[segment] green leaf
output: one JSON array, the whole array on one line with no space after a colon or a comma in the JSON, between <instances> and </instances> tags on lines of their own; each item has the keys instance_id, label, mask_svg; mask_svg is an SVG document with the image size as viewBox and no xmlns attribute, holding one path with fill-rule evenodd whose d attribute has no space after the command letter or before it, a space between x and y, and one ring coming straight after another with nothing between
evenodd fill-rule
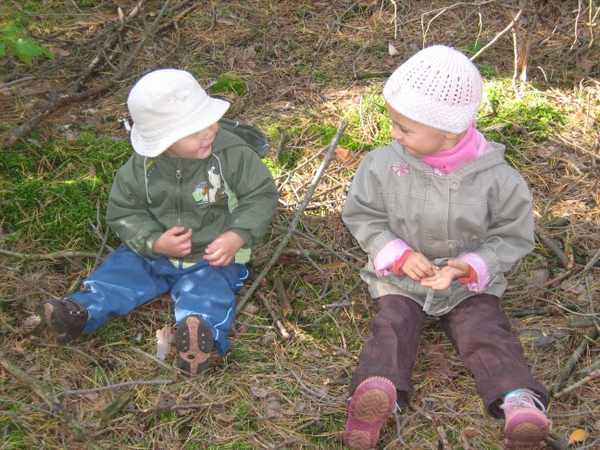
<instances>
[{"instance_id":1,"label":"green leaf","mask_svg":"<svg viewBox=\"0 0 600 450\"><path fill-rule=\"evenodd\" d=\"M39 56L43 54L41 47L33 41L27 38L19 38L16 42L15 48L15 52L19 52L26 55L33 56Z\"/></svg>"},{"instance_id":2,"label":"green leaf","mask_svg":"<svg viewBox=\"0 0 600 450\"><path fill-rule=\"evenodd\" d=\"M19 51L19 49L15 47L13 50L15 54L20 60L29 65L32 65L32 60L31 55L25 54Z\"/></svg>"},{"instance_id":3,"label":"green leaf","mask_svg":"<svg viewBox=\"0 0 600 450\"><path fill-rule=\"evenodd\" d=\"M6 55L6 51L5 44L1 42L0 43L0 57L4 56Z\"/></svg>"}]
</instances>

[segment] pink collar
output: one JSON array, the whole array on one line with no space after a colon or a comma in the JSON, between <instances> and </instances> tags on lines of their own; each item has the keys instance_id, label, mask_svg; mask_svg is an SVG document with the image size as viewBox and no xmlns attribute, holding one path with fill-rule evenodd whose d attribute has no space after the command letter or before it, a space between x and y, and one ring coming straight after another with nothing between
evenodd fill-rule
<instances>
[{"instance_id":1,"label":"pink collar","mask_svg":"<svg viewBox=\"0 0 600 450\"><path fill-rule=\"evenodd\" d=\"M443 174L447 174L457 169L468 162L478 157L480 153L480 143L478 137L479 133L475 130L475 123L473 123L465 135L453 148L422 158L422 160L432 167Z\"/></svg>"}]
</instances>

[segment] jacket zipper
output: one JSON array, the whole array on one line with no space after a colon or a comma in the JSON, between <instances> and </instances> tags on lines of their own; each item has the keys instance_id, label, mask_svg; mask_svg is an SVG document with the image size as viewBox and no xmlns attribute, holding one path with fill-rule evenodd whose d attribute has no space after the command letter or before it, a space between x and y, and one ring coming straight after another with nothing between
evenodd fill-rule
<instances>
[{"instance_id":1,"label":"jacket zipper","mask_svg":"<svg viewBox=\"0 0 600 450\"><path fill-rule=\"evenodd\" d=\"M181 169L177 169L175 174L176 182L176 201L177 225L182 227L182 185L181 187L182 179L182 173ZM183 269L183 256L179 260L179 269Z\"/></svg>"}]
</instances>

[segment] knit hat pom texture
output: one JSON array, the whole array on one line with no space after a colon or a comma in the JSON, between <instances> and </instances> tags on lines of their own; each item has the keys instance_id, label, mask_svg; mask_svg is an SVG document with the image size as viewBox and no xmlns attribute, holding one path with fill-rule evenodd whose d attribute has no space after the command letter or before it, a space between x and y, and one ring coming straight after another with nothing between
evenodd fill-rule
<instances>
[{"instance_id":1,"label":"knit hat pom texture","mask_svg":"<svg viewBox=\"0 0 600 450\"><path fill-rule=\"evenodd\" d=\"M394 110L414 121L441 130L458 134L468 129L475 120L482 100L483 84L479 70L463 53L443 45L435 45L424 49L414 55L395 70L384 86L383 97Z\"/></svg>"}]
</instances>

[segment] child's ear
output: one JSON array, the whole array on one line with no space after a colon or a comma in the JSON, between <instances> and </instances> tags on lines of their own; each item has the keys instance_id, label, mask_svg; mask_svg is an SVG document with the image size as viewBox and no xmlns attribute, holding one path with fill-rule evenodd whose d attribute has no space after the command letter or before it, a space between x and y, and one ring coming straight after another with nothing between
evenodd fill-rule
<instances>
[{"instance_id":1,"label":"child's ear","mask_svg":"<svg viewBox=\"0 0 600 450\"><path fill-rule=\"evenodd\" d=\"M445 138L451 141L457 142L459 141L465 136L466 132L467 131L465 131L461 133L457 133L445 132Z\"/></svg>"}]
</instances>

